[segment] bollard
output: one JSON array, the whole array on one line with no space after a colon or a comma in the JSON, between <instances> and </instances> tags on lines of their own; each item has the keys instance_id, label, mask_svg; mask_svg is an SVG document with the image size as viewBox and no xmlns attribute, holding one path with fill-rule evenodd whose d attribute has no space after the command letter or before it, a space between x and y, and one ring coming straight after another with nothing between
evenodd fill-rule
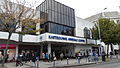
<instances>
[{"instance_id":1,"label":"bollard","mask_svg":"<svg viewBox=\"0 0 120 68\"><path fill-rule=\"evenodd\" d=\"M55 59L53 62L53 67L55 68Z\"/></svg>"},{"instance_id":2,"label":"bollard","mask_svg":"<svg viewBox=\"0 0 120 68\"><path fill-rule=\"evenodd\" d=\"M56 57L54 57L53 62L53 67L55 68L55 65Z\"/></svg>"},{"instance_id":3,"label":"bollard","mask_svg":"<svg viewBox=\"0 0 120 68\"><path fill-rule=\"evenodd\" d=\"M78 64L80 64L80 57L78 57Z\"/></svg>"},{"instance_id":4,"label":"bollard","mask_svg":"<svg viewBox=\"0 0 120 68\"><path fill-rule=\"evenodd\" d=\"M39 60L37 56L37 68L39 68Z\"/></svg>"},{"instance_id":5,"label":"bollard","mask_svg":"<svg viewBox=\"0 0 120 68\"><path fill-rule=\"evenodd\" d=\"M69 60L68 62L69 58L67 58L67 65L69 65Z\"/></svg>"}]
</instances>

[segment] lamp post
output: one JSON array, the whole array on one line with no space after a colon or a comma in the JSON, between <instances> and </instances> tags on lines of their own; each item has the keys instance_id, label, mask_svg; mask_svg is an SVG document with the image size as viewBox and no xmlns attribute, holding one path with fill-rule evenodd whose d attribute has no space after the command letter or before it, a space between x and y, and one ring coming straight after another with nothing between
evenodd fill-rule
<instances>
[{"instance_id":1,"label":"lamp post","mask_svg":"<svg viewBox=\"0 0 120 68\"><path fill-rule=\"evenodd\" d=\"M102 52L103 50L104 52L104 48L101 44L101 32L100 27L100 23L96 21L97 26L98 28L98 32L100 44L99 53L101 56ZM101 16L102 14L101 18L104 18L105 17L105 13L103 12L101 12ZM102 9L104 10L108 9L106 8Z\"/></svg>"},{"instance_id":2,"label":"lamp post","mask_svg":"<svg viewBox=\"0 0 120 68\"><path fill-rule=\"evenodd\" d=\"M99 21L97 24L98 29L98 33L100 45L99 50L99 54L100 56L103 50L102 46L101 45L101 37L100 26Z\"/></svg>"}]
</instances>

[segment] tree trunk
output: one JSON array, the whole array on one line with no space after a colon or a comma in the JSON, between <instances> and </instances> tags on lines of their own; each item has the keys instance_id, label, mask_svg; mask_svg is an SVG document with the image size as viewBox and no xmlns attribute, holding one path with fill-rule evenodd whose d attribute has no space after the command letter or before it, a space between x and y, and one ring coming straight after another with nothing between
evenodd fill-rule
<instances>
[{"instance_id":1,"label":"tree trunk","mask_svg":"<svg viewBox=\"0 0 120 68\"><path fill-rule=\"evenodd\" d=\"M7 57L8 46L10 39L10 38L12 34L12 33L9 32L8 39L6 45L4 56L2 62L1 66L4 67L5 61Z\"/></svg>"},{"instance_id":2,"label":"tree trunk","mask_svg":"<svg viewBox=\"0 0 120 68\"><path fill-rule=\"evenodd\" d=\"M120 44L118 44L119 48L118 54L120 55Z\"/></svg>"},{"instance_id":3,"label":"tree trunk","mask_svg":"<svg viewBox=\"0 0 120 68\"><path fill-rule=\"evenodd\" d=\"M110 44L111 48L111 51L114 52L114 49L112 44Z\"/></svg>"},{"instance_id":4,"label":"tree trunk","mask_svg":"<svg viewBox=\"0 0 120 68\"><path fill-rule=\"evenodd\" d=\"M109 55L109 43L107 46L107 59Z\"/></svg>"}]
</instances>

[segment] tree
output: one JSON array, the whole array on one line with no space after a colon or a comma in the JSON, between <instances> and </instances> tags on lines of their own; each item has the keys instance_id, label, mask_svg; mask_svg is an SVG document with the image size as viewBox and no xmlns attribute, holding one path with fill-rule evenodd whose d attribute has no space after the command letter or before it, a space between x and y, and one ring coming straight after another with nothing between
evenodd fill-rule
<instances>
[{"instance_id":1,"label":"tree","mask_svg":"<svg viewBox=\"0 0 120 68\"><path fill-rule=\"evenodd\" d=\"M99 24L100 31L101 41L103 41L107 46L108 44L107 50L107 54L108 56L109 45L113 46L111 45L115 43L116 43L115 35L114 31L116 28L116 24L112 21L109 20L111 19L101 18L99 20L98 18L97 24ZM98 35L99 37L98 30L98 26L95 25L95 26L92 30L93 37L97 39L99 38ZM113 49L112 48L112 50L113 50Z\"/></svg>"},{"instance_id":2,"label":"tree","mask_svg":"<svg viewBox=\"0 0 120 68\"><path fill-rule=\"evenodd\" d=\"M114 43L119 45L119 55L120 53L120 24L116 24L118 25L116 26L114 32L115 36L113 37L115 37L115 41L117 42Z\"/></svg>"},{"instance_id":3,"label":"tree","mask_svg":"<svg viewBox=\"0 0 120 68\"><path fill-rule=\"evenodd\" d=\"M95 23L95 25L91 30L92 34L92 38L96 40L100 39L99 36L98 27Z\"/></svg>"},{"instance_id":4,"label":"tree","mask_svg":"<svg viewBox=\"0 0 120 68\"><path fill-rule=\"evenodd\" d=\"M1 31L5 31L9 33L8 39L6 43L6 47L3 60L2 63L2 67L4 67L5 59L7 56L8 45L11 37L12 33L16 32L16 29L22 28L22 30L17 32L21 34L30 33L35 33L41 30L39 29L35 29L37 22L38 24L41 20L37 17L36 16L37 14L35 13L37 13L35 9L32 9L33 5L30 5L30 7L25 7L26 3L26 1L24 0L22 3L20 0L16 0L17 3L14 3L9 0L3 0L0 7L0 29Z\"/></svg>"}]
</instances>

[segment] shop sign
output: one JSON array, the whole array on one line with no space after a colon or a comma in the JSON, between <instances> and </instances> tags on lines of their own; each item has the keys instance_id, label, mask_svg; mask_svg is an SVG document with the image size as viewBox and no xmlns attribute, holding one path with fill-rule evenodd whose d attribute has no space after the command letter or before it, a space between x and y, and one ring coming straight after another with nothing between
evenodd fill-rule
<instances>
[{"instance_id":1,"label":"shop sign","mask_svg":"<svg viewBox=\"0 0 120 68\"><path fill-rule=\"evenodd\" d=\"M14 44L8 44L8 49L16 49L16 45ZM0 44L0 49L5 49L6 48L6 44Z\"/></svg>"},{"instance_id":2,"label":"shop sign","mask_svg":"<svg viewBox=\"0 0 120 68\"><path fill-rule=\"evenodd\" d=\"M80 42L85 42L85 40L80 39L76 38L64 37L60 36L56 36L48 35L49 40L50 39L61 40L71 41Z\"/></svg>"}]
</instances>

